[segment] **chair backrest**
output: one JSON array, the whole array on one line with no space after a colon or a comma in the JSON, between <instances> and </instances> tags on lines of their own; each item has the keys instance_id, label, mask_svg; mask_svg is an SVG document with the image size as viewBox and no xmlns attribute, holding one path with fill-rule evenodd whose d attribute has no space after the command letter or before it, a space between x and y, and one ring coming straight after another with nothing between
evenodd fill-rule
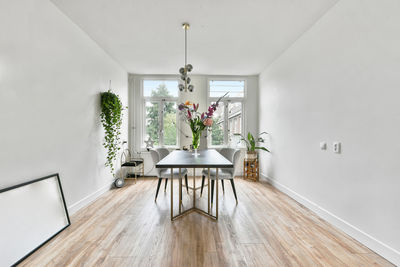
<instances>
[{"instance_id":1,"label":"chair backrest","mask_svg":"<svg viewBox=\"0 0 400 267\"><path fill-rule=\"evenodd\" d=\"M233 177L235 176L238 168L237 169L236 163L238 162L240 155L240 151L239 149L229 148L223 148L220 150L220 154L233 163L234 167L233 169L229 168L225 169L223 169L232 173Z\"/></svg>"},{"instance_id":2,"label":"chair backrest","mask_svg":"<svg viewBox=\"0 0 400 267\"><path fill-rule=\"evenodd\" d=\"M156 148L155 150L157 151L160 157L160 159L159 160L163 159L165 157L169 154L169 150L165 148Z\"/></svg>"},{"instance_id":3,"label":"chair backrest","mask_svg":"<svg viewBox=\"0 0 400 267\"><path fill-rule=\"evenodd\" d=\"M150 150L151 156L153 160L153 163L156 164L166 156L169 154L169 150L165 148L158 148ZM164 169L157 168L156 169L158 176L160 176L161 172Z\"/></svg>"},{"instance_id":4,"label":"chair backrest","mask_svg":"<svg viewBox=\"0 0 400 267\"><path fill-rule=\"evenodd\" d=\"M153 162L154 166L155 165L161 160L160 157L159 153L156 150L152 149L151 148L150 152ZM156 168L156 169L158 176L160 176L161 170L161 169Z\"/></svg>"},{"instance_id":5,"label":"chair backrest","mask_svg":"<svg viewBox=\"0 0 400 267\"><path fill-rule=\"evenodd\" d=\"M236 149L234 153L232 163L233 161L234 168L233 173L233 177L235 177L239 169L239 164L236 163L240 160L239 159L241 154L241 150L240 149Z\"/></svg>"},{"instance_id":6,"label":"chair backrest","mask_svg":"<svg viewBox=\"0 0 400 267\"><path fill-rule=\"evenodd\" d=\"M129 149L124 149L121 154L121 164L123 164L123 163L131 161L131 153Z\"/></svg>"},{"instance_id":7,"label":"chair backrest","mask_svg":"<svg viewBox=\"0 0 400 267\"><path fill-rule=\"evenodd\" d=\"M158 152L156 150L152 149L151 148L150 153L154 164L158 163L160 161L160 157Z\"/></svg>"},{"instance_id":8,"label":"chair backrest","mask_svg":"<svg viewBox=\"0 0 400 267\"><path fill-rule=\"evenodd\" d=\"M222 148L219 152L227 159L232 162L233 160L233 156L235 152L236 149L230 148Z\"/></svg>"}]
</instances>

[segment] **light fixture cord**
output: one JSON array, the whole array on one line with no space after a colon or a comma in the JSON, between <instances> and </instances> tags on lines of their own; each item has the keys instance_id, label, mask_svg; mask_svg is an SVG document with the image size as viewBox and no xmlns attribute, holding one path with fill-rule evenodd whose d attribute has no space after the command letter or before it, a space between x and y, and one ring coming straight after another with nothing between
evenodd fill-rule
<instances>
[{"instance_id":1,"label":"light fixture cord","mask_svg":"<svg viewBox=\"0 0 400 267\"><path fill-rule=\"evenodd\" d=\"M186 69L187 61L187 26L185 26L185 67Z\"/></svg>"}]
</instances>

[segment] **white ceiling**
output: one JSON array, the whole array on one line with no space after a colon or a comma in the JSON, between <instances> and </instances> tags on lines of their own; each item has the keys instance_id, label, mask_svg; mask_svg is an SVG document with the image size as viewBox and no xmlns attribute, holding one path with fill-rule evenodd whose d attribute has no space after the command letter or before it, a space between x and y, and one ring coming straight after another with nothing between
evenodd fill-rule
<instances>
[{"instance_id":1,"label":"white ceiling","mask_svg":"<svg viewBox=\"0 0 400 267\"><path fill-rule=\"evenodd\" d=\"M184 32L181 26L181 22L189 22L191 27L188 33L188 62L194 65L193 74L242 75L258 74L276 58L329 9L338 0L112 0L52 0L57 6L129 72L141 74L177 74L178 70L184 63Z\"/></svg>"}]
</instances>

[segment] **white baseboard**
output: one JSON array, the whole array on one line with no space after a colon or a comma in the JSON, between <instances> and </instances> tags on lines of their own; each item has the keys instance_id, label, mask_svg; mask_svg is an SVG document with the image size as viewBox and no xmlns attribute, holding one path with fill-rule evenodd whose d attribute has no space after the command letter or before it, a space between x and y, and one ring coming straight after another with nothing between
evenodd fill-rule
<instances>
[{"instance_id":1,"label":"white baseboard","mask_svg":"<svg viewBox=\"0 0 400 267\"><path fill-rule=\"evenodd\" d=\"M282 192L286 194L295 200L308 208L314 212L319 216L328 222L344 232L364 245L394 264L400 266L400 252L394 249L354 226L318 205L284 185L269 177L261 173L261 177L265 179L273 186Z\"/></svg>"},{"instance_id":2,"label":"white baseboard","mask_svg":"<svg viewBox=\"0 0 400 267\"><path fill-rule=\"evenodd\" d=\"M107 184L103 187L90 194L84 198L73 204L69 206L68 207L68 211L69 215L73 215L75 213L79 210L87 206L98 198L103 194L111 189L111 187L114 182L114 180L111 184Z\"/></svg>"}]
</instances>

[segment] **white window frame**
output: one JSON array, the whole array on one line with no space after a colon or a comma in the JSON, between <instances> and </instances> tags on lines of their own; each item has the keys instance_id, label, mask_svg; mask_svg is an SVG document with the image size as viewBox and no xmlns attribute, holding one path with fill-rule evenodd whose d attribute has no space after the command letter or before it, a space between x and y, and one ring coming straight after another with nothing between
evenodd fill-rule
<instances>
[{"instance_id":1,"label":"white window frame","mask_svg":"<svg viewBox=\"0 0 400 267\"><path fill-rule=\"evenodd\" d=\"M229 140L229 133L228 116L229 118L228 109L228 104L231 102L241 102L242 108L242 116L241 125L242 133L243 137L247 126L246 121L245 105L247 97L247 79L243 77L220 77L216 78L207 78L207 102L210 106L212 102L216 102L220 97L210 97L210 81L244 81L244 93L243 97L225 97L220 101L224 103L224 124L223 128L224 132L224 143L221 145L212 145L211 138L211 134L207 134L207 146L210 148L218 148L227 147L230 145Z\"/></svg>"},{"instance_id":2,"label":"white window frame","mask_svg":"<svg viewBox=\"0 0 400 267\"><path fill-rule=\"evenodd\" d=\"M165 102L175 102L177 108L179 104L179 90L177 97L158 97L144 96L144 81L148 80L157 81L178 81L179 84L179 79L175 78L168 78L146 77L141 79L140 85L141 87L141 107L142 105L141 112L141 123L142 127L141 140L141 148L145 150L146 146L144 142L146 135L146 102L158 102L159 125L160 123L159 132L159 145L154 147L178 148L180 145L180 133L178 129L180 128L179 112L176 112L176 132L177 136L176 145L167 145L169 146L164 145L164 132L163 134L164 124L163 107Z\"/></svg>"}]
</instances>

